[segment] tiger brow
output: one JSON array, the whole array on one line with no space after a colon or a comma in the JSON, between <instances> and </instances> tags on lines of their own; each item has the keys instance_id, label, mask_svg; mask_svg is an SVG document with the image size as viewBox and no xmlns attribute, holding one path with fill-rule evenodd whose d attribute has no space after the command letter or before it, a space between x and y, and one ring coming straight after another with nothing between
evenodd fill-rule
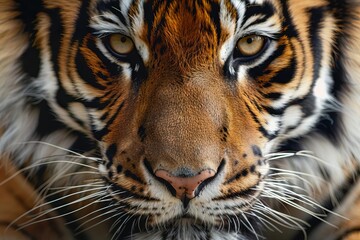
<instances>
[{"instance_id":1,"label":"tiger brow","mask_svg":"<svg viewBox=\"0 0 360 240\"><path fill-rule=\"evenodd\" d=\"M97 5L97 9L100 14L100 15L104 13L109 13L115 16L119 19L122 24L126 26L128 24L126 20L126 18L120 8L119 0L111 0L113 1L101 2ZM111 21L111 19L105 19L103 20Z\"/></svg>"},{"instance_id":2,"label":"tiger brow","mask_svg":"<svg viewBox=\"0 0 360 240\"><path fill-rule=\"evenodd\" d=\"M240 27L244 27L242 26L252 17L256 16L258 17L257 20L254 21L249 24L249 26L252 25L258 24L264 22L271 17L276 13L275 10L274 6L268 2L263 3L265 4L259 5L261 4L251 5L247 5L245 9L245 12L242 23L241 23Z\"/></svg>"}]
</instances>

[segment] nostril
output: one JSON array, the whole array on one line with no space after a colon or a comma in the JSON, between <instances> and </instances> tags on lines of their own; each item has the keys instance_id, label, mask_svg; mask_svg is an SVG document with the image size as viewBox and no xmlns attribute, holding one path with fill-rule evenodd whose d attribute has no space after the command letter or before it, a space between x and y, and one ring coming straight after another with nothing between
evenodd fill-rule
<instances>
[{"instance_id":1,"label":"nostril","mask_svg":"<svg viewBox=\"0 0 360 240\"><path fill-rule=\"evenodd\" d=\"M185 206L193 198L199 195L203 188L209 183L223 170L226 162L223 158L216 172L211 169L203 170L195 176L192 171L186 168L180 168L179 171L176 171L176 175L171 174L169 171L163 170L158 170L154 173L153 169L149 161L145 157L144 164L149 173L153 175L156 179L164 184L173 196L177 197L183 201Z\"/></svg>"},{"instance_id":2,"label":"nostril","mask_svg":"<svg viewBox=\"0 0 360 240\"><path fill-rule=\"evenodd\" d=\"M160 177L157 177L158 180L166 186L166 187L175 198L177 195L176 189L172 186L171 182L169 182L164 179Z\"/></svg>"},{"instance_id":3,"label":"nostril","mask_svg":"<svg viewBox=\"0 0 360 240\"><path fill-rule=\"evenodd\" d=\"M162 178L157 177L154 173L153 168L152 168L150 163L147 159L146 157L144 160L144 165L145 167L151 175L152 175L159 181L164 184L173 196L176 196L176 191L173 187L169 182Z\"/></svg>"},{"instance_id":4,"label":"nostril","mask_svg":"<svg viewBox=\"0 0 360 240\"><path fill-rule=\"evenodd\" d=\"M199 174L190 177L176 176L165 170L158 170L154 173L158 178L164 180L166 185L170 184L171 188L167 187L170 189L175 189L176 197L182 199L184 196L191 199L198 195L201 190L206 184L212 180L216 173L213 169L202 170Z\"/></svg>"},{"instance_id":5,"label":"nostril","mask_svg":"<svg viewBox=\"0 0 360 240\"><path fill-rule=\"evenodd\" d=\"M215 178L216 174L214 175L213 176L208 178L201 182L197 188L195 190L195 196L198 196L199 194L205 186L209 183Z\"/></svg>"}]
</instances>

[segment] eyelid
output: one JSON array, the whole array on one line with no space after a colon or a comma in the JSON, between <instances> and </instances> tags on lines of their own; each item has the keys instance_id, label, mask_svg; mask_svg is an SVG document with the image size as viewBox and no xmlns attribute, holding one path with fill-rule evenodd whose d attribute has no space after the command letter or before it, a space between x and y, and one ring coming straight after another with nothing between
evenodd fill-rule
<instances>
[{"instance_id":1,"label":"eyelid","mask_svg":"<svg viewBox=\"0 0 360 240\"><path fill-rule=\"evenodd\" d=\"M236 46L241 55L245 57L250 57L256 55L263 50L267 41L268 41L268 38L263 36L257 35L249 35L239 39Z\"/></svg>"},{"instance_id":2,"label":"eyelid","mask_svg":"<svg viewBox=\"0 0 360 240\"><path fill-rule=\"evenodd\" d=\"M134 42L132 38L127 35L120 33L114 32L116 33L111 33L104 35L99 38L98 39L106 52L108 52L106 54L115 62L119 61L122 62L126 62L130 61L136 50L136 47ZM121 49L121 45L119 45L120 47L120 51L112 46L111 39L112 36L117 36L117 35L121 37L121 36L126 37L128 41L131 41L131 45L127 45L129 44L129 42L125 42L125 46L124 44L125 49ZM127 47L129 47L129 50L126 50ZM124 50L124 52L121 51Z\"/></svg>"},{"instance_id":3,"label":"eyelid","mask_svg":"<svg viewBox=\"0 0 360 240\"><path fill-rule=\"evenodd\" d=\"M273 40L267 37L264 38L266 39L261 49L259 52L253 55L247 56L241 55L240 51L237 48L237 44L236 45L236 46L233 53L233 61L243 65L248 65L253 63L256 59L261 58L261 57L266 51L269 47L273 41ZM241 37L240 39L235 43L238 43L238 41L240 41Z\"/></svg>"},{"instance_id":4,"label":"eyelid","mask_svg":"<svg viewBox=\"0 0 360 240\"><path fill-rule=\"evenodd\" d=\"M261 31L262 32L258 31L251 31L247 32L242 33L244 34L239 35L237 39L239 39L249 36L253 35L257 35L265 37L271 40L272 40L276 41L280 39L282 35L281 33L269 33Z\"/></svg>"}]
</instances>

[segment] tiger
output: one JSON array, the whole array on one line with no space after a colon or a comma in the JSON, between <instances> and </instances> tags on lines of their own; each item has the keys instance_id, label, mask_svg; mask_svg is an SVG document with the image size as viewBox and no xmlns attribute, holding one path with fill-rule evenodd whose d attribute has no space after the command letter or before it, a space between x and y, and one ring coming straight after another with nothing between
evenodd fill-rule
<instances>
[{"instance_id":1,"label":"tiger","mask_svg":"<svg viewBox=\"0 0 360 240\"><path fill-rule=\"evenodd\" d=\"M90 240L151 239L156 240L179 239L209 240L296 239L360 239L360 62L360 2L356 0L135 0L0 0L0 239L81 239Z\"/></svg>"}]
</instances>

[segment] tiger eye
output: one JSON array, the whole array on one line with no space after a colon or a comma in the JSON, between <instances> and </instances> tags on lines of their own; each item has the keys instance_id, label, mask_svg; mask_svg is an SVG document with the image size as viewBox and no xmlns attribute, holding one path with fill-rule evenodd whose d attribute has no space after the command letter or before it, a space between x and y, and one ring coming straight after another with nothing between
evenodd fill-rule
<instances>
[{"instance_id":1,"label":"tiger eye","mask_svg":"<svg viewBox=\"0 0 360 240\"><path fill-rule=\"evenodd\" d=\"M249 57L253 56L259 53L263 48L265 44L266 40L266 38L262 36L256 35L250 35L240 39L237 44L237 47L242 56Z\"/></svg>"},{"instance_id":2,"label":"tiger eye","mask_svg":"<svg viewBox=\"0 0 360 240\"><path fill-rule=\"evenodd\" d=\"M109 37L109 45L112 51L120 55L126 55L132 52L134 48L135 47L133 42L132 39L122 34L111 34Z\"/></svg>"}]
</instances>

